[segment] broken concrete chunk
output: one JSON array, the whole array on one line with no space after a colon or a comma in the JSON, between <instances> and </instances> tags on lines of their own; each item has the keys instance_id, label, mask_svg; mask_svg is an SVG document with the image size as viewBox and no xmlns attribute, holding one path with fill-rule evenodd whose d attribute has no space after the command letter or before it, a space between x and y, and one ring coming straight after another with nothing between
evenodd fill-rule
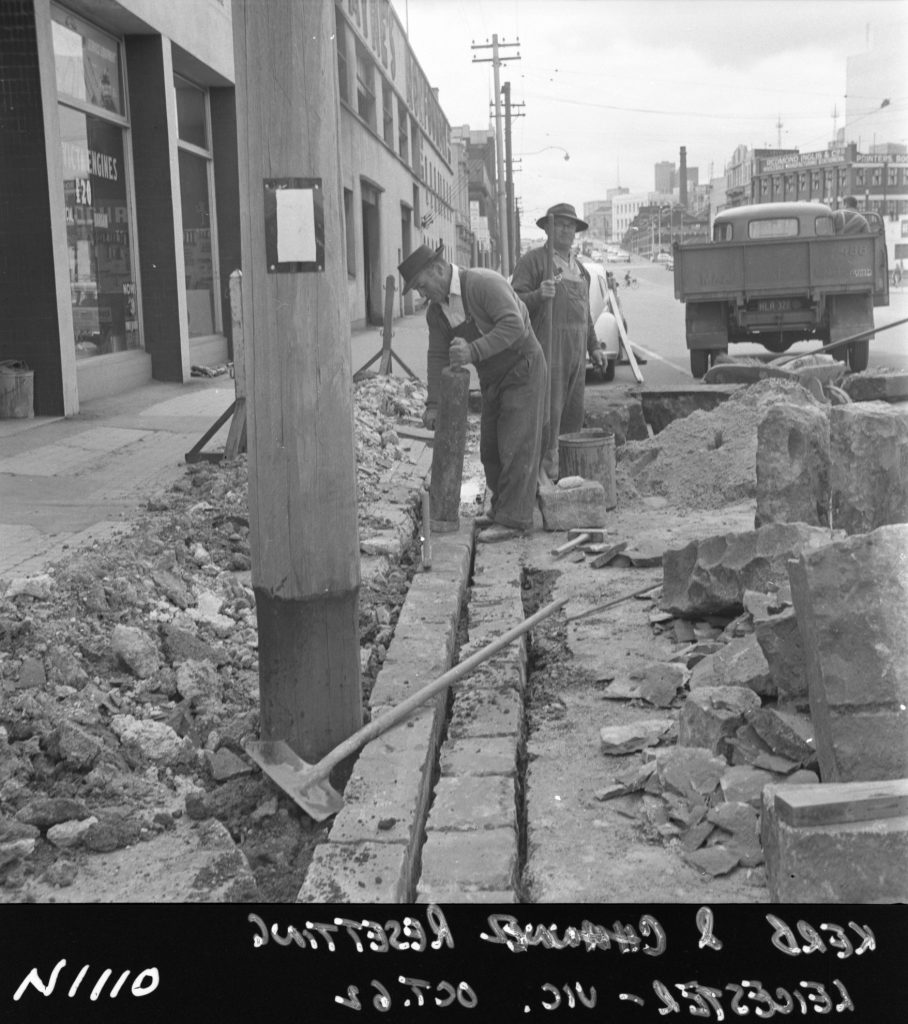
<instances>
[{"instance_id":1,"label":"broken concrete chunk","mask_svg":"<svg viewBox=\"0 0 908 1024\"><path fill-rule=\"evenodd\" d=\"M679 691L683 688L686 681L687 671L681 663L653 662L641 669L631 673L630 679L636 683L637 696L646 701L660 707L668 707Z\"/></svg>"},{"instance_id":2,"label":"broken concrete chunk","mask_svg":"<svg viewBox=\"0 0 908 1024\"><path fill-rule=\"evenodd\" d=\"M804 711L808 705L808 691L803 646L796 613L793 608L786 608L778 613L754 618L755 636L767 664L773 688L777 695L780 704L789 704Z\"/></svg>"},{"instance_id":3,"label":"broken concrete chunk","mask_svg":"<svg viewBox=\"0 0 908 1024\"><path fill-rule=\"evenodd\" d=\"M734 735L737 729L744 724L747 712L760 706L759 697L749 689L732 686L704 687L690 693L682 707L679 719L679 742L680 746L709 749L713 754L726 754L726 739Z\"/></svg>"},{"instance_id":4,"label":"broken concrete chunk","mask_svg":"<svg viewBox=\"0 0 908 1024\"><path fill-rule=\"evenodd\" d=\"M77 771L89 770L102 752L103 744L99 739L72 721L65 721L48 736L47 747L48 753L56 759L61 761L68 767Z\"/></svg>"},{"instance_id":5,"label":"broken concrete chunk","mask_svg":"<svg viewBox=\"0 0 908 1024\"><path fill-rule=\"evenodd\" d=\"M604 727L600 730L600 748L602 753L611 756L632 753L657 744L675 726L672 719L652 719L631 725Z\"/></svg>"},{"instance_id":6,"label":"broken concrete chunk","mask_svg":"<svg viewBox=\"0 0 908 1024\"><path fill-rule=\"evenodd\" d=\"M113 653L137 678L146 679L153 675L160 666L161 660L156 641L141 629L120 624L114 628L111 642Z\"/></svg>"},{"instance_id":7,"label":"broken concrete chunk","mask_svg":"<svg viewBox=\"0 0 908 1024\"><path fill-rule=\"evenodd\" d=\"M540 487L538 496L544 527L548 531L566 531L580 526L605 527L607 519L606 499L604 487L597 481L584 480L580 486L567 490L561 490L555 487Z\"/></svg>"},{"instance_id":8,"label":"broken concrete chunk","mask_svg":"<svg viewBox=\"0 0 908 1024\"><path fill-rule=\"evenodd\" d=\"M51 844L60 849L69 848L78 845L91 827L99 821L96 817L92 816L86 819L65 821L50 827L47 832L46 837Z\"/></svg>"},{"instance_id":9,"label":"broken concrete chunk","mask_svg":"<svg viewBox=\"0 0 908 1024\"><path fill-rule=\"evenodd\" d=\"M908 405L892 406L882 402L862 402L830 408L830 484L832 495L832 521L834 526L852 534L867 533L881 526L908 521Z\"/></svg>"},{"instance_id":10,"label":"broken concrete chunk","mask_svg":"<svg viewBox=\"0 0 908 1024\"><path fill-rule=\"evenodd\" d=\"M908 401L908 372L896 370L871 370L849 375L841 385L853 402L883 401L890 402L899 402Z\"/></svg>"},{"instance_id":11,"label":"broken concrete chunk","mask_svg":"<svg viewBox=\"0 0 908 1024\"><path fill-rule=\"evenodd\" d=\"M56 645L50 651L47 659L48 675L52 683L82 689L86 686L89 680L88 674L85 670L81 661L74 652L61 645Z\"/></svg>"},{"instance_id":12,"label":"broken concrete chunk","mask_svg":"<svg viewBox=\"0 0 908 1024\"><path fill-rule=\"evenodd\" d=\"M714 654L704 659L693 668L689 687L692 692L703 687L725 686L746 688L764 697L775 697L775 690L766 659L754 634L733 639Z\"/></svg>"},{"instance_id":13,"label":"broken concrete chunk","mask_svg":"<svg viewBox=\"0 0 908 1024\"><path fill-rule=\"evenodd\" d=\"M844 782L908 777L908 624L908 525L891 525L832 544L826 551L804 556L791 566L792 589L801 633L820 773L824 782Z\"/></svg>"},{"instance_id":14,"label":"broken concrete chunk","mask_svg":"<svg viewBox=\"0 0 908 1024\"><path fill-rule=\"evenodd\" d=\"M187 766L196 764L196 752L189 737L181 738L168 724L150 720L140 720L130 715L115 715L111 721L111 729L117 735L126 751L133 756L172 766Z\"/></svg>"},{"instance_id":15,"label":"broken concrete chunk","mask_svg":"<svg viewBox=\"0 0 908 1024\"><path fill-rule=\"evenodd\" d=\"M180 664L176 670L176 686L180 696L185 700L220 700L223 695L223 688L221 678L214 666L209 661L200 661L189 659Z\"/></svg>"},{"instance_id":16,"label":"broken concrete chunk","mask_svg":"<svg viewBox=\"0 0 908 1024\"><path fill-rule=\"evenodd\" d=\"M799 764L804 764L813 760L815 755L814 729L810 717L792 712L783 712L773 708L761 708L748 713L747 721L772 752Z\"/></svg>"},{"instance_id":17,"label":"broken concrete chunk","mask_svg":"<svg viewBox=\"0 0 908 1024\"><path fill-rule=\"evenodd\" d=\"M715 877L727 874L740 864L740 855L722 845L714 845L682 854L684 860L705 874Z\"/></svg>"},{"instance_id":18,"label":"broken concrete chunk","mask_svg":"<svg viewBox=\"0 0 908 1024\"><path fill-rule=\"evenodd\" d=\"M206 756L212 777L217 782L223 782L236 777L251 774L253 769L249 763L225 747L222 747L215 752L206 752Z\"/></svg>"},{"instance_id":19,"label":"broken concrete chunk","mask_svg":"<svg viewBox=\"0 0 908 1024\"><path fill-rule=\"evenodd\" d=\"M54 580L47 572L28 577L15 577L9 582L4 596L10 601L19 596L26 596L38 600L50 600L54 592Z\"/></svg>"},{"instance_id":20,"label":"broken concrete chunk","mask_svg":"<svg viewBox=\"0 0 908 1024\"><path fill-rule=\"evenodd\" d=\"M657 775L664 788L670 789L692 802L697 802L715 791L728 764L724 757L714 755L708 748L698 748L678 746L669 750L656 752Z\"/></svg>"},{"instance_id":21,"label":"broken concrete chunk","mask_svg":"<svg viewBox=\"0 0 908 1024\"><path fill-rule=\"evenodd\" d=\"M757 840L759 820L757 811L749 804L745 802L727 802L719 804L708 812L707 819L725 831L750 843Z\"/></svg>"},{"instance_id":22,"label":"broken concrete chunk","mask_svg":"<svg viewBox=\"0 0 908 1024\"><path fill-rule=\"evenodd\" d=\"M43 830L60 823L71 820L83 820L89 816L88 810L81 802L68 798L40 798L30 801L16 813L16 820Z\"/></svg>"},{"instance_id":23,"label":"broken concrete chunk","mask_svg":"<svg viewBox=\"0 0 908 1024\"><path fill-rule=\"evenodd\" d=\"M756 527L771 523L789 523L800 522L816 526L828 525L829 475L829 419L824 407L778 403L768 409L758 428L756 460Z\"/></svg>"},{"instance_id":24,"label":"broken concrete chunk","mask_svg":"<svg viewBox=\"0 0 908 1024\"><path fill-rule=\"evenodd\" d=\"M681 840L683 848L688 851L693 851L699 849L714 831L716 826L707 821L702 821L691 826L684 835Z\"/></svg>"},{"instance_id":25,"label":"broken concrete chunk","mask_svg":"<svg viewBox=\"0 0 908 1024\"><path fill-rule=\"evenodd\" d=\"M780 775L748 765L731 765L723 775L720 783L723 795L726 801L730 803L745 803L758 810L762 808L762 793L765 786L781 781Z\"/></svg>"},{"instance_id":26,"label":"broken concrete chunk","mask_svg":"<svg viewBox=\"0 0 908 1024\"><path fill-rule=\"evenodd\" d=\"M20 690L39 689L44 689L47 682L43 661L38 657L26 656L22 661L13 688Z\"/></svg>"},{"instance_id":27,"label":"broken concrete chunk","mask_svg":"<svg viewBox=\"0 0 908 1024\"><path fill-rule=\"evenodd\" d=\"M828 530L799 523L766 525L758 530L727 534L694 541L682 548L665 551L663 558L663 588L661 605L664 609L688 618L720 613L734 616L742 610L743 596L746 590L766 591L788 582L788 562L800 554L825 546L833 538Z\"/></svg>"}]
</instances>

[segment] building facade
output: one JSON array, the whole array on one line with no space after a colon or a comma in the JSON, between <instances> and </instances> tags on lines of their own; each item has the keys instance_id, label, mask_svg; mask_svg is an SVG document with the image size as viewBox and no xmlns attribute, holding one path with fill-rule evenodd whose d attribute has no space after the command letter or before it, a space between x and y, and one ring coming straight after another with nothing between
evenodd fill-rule
<instances>
[{"instance_id":1,"label":"building facade","mask_svg":"<svg viewBox=\"0 0 908 1024\"><path fill-rule=\"evenodd\" d=\"M188 380L192 365L226 360L227 276L240 265L238 217L237 150L231 10L228 0L194 0L168 5L142 0L106 4L20 0L0 5L5 116L0 124L0 191L3 195L0 358L22 360L34 371L34 404L37 415L73 415L82 401L156 379Z\"/></svg>"},{"instance_id":2,"label":"building facade","mask_svg":"<svg viewBox=\"0 0 908 1024\"><path fill-rule=\"evenodd\" d=\"M457 214L457 163L452 149L451 129L434 90L419 64L390 0L335 0L337 68L341 110L340 133L347 257L349 314L352 326L382 323L385 282L403 258L420 245L443 246L446 257L456 260L459 249ZM399 297L399 312L412 312L414 297Z\"/></svg>"},{"instance_id":3,"label":"building facade","mask_svg":"<svg viewBox=\"0 0 908 1024\"><path fill-rule=\"evenodd\" d=\"M3 84L0 129L0 253L0 359L21 361L34 371L34 408L37 415L73 415L91 398L123 392L152 380L187 382L195 365L213 365L230 359L229 274L242 268L232 4L230 0L11 0L0 4L0 69ZM334 36L350 323L355 326L382 321L385 280L418 244L442 245L448 258L464 260L474 251L467 180L468 154L453 151L450 127L389 0L336 0ZM412 297L399 297L397 312L412 311Z\"/></svg>"}]
</instances>

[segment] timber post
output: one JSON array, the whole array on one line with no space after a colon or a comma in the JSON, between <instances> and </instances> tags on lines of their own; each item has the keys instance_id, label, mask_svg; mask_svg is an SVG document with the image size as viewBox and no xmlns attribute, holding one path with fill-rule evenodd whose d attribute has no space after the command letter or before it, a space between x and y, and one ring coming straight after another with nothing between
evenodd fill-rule
<instances>
[{"instance_id":1,"label":"timber post","mask_svg":"<svg viewBox=\"0 0 908 1024\"><path fill-rule=\"evenodd\" d=\"M343 235L333 4L233 0L238 125L243 306L245 323L250 537L258 626L262 740L284 740L302 758L315 762L362 726L358 607L360 579L350 337Z\"/></svg>"},{"instance_id":2,"label":"timber post","mask_svg":"<svg viewBox=\"0 0 908 1024\"><path fill-rule=\"evenodd\" d=\"M464 368L445 367L441 372L438 409L435 427L429 494L432 532L456 532L459 528L459 514L465 450L469 391L469 372Z\"/></svg>"}]
</instances>

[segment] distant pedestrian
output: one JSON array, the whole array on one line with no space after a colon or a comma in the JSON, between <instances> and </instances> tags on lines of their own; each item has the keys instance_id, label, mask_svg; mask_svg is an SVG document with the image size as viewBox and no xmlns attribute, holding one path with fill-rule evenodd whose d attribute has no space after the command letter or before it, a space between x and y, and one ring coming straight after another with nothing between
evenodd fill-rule
<instances>
[{"instance_id":1,"label":"distant pedestrian","mask_svg":"<svg viewBox=\"0 0 908 1024\"><path fill-rule=\"evenodd\" d=\"M836 211L834 215L834 229L836 234L851 235L871 232L866 218L858 210L858 201L854 195L844 197L842 209Z\"/></svg>"},{"instance_id":2,"label":"distant pedestrian","mask_svg":"<svg viewBox=\"0 0 908 1024\"><path fill-rule=\"evenodd\" d=\"M552 240L554 251L554 277L547 276L547 245L531 249L517 262L512 279L514 289L526 305L532 318L533 326L545 352L549 376L548 426L545 430L540 468L552 481L558 478L558 435L579 432L583 425L586 363L588 352L593 363L604 367L607 358L600 350L590 311L590 274L572 252L576 232L587 230L588 224L577 216L574 207L566 202L551 207L536 224L549 234L549 217L552 217ZM547 352L544 324L551 302L551 346Z\"/></svg>"},{"instance_id":3,"label":"distant pedestrian","mask_svg":"<svg viewBox=\"0 0 908 1024\"><path fill-rule=\"evenodd\" d=\"M477 541L490 542L513 538L532 528L536 499L539 460L546 395L546 371L544 355L530 323L529 313L506 279L497 272L486 268L462 269L443 257L443 245L434 251L423 244L398 266L404 281L404 292L414 289L429 302L426 316L429 332L427 363L428 398L424 424L434 428L442 368L475 364L482 393L480 455L491 497L491 516L482 518Z\"/></svg>"}]
</instances>

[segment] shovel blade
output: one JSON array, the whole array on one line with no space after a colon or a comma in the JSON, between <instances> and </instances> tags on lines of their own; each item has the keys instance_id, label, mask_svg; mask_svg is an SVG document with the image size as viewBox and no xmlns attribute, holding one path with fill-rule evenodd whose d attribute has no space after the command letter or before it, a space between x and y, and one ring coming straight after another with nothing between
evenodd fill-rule
<instances>
[{"instance_id":1,"label":"shovel blade","mask_svg":"<svg viewBox=\"0 0 908 1024\"><path fill-rule=\"evenodd\" d=\"M311 775L313 766L299 757L284 741L261 741L249 740L244 743L244 750L260 768L311 817L318 822L323 821L340 811L344 805L343 798L330 784L326 778L310 782L307 777Z\"/></svg>"}]
</instances>

